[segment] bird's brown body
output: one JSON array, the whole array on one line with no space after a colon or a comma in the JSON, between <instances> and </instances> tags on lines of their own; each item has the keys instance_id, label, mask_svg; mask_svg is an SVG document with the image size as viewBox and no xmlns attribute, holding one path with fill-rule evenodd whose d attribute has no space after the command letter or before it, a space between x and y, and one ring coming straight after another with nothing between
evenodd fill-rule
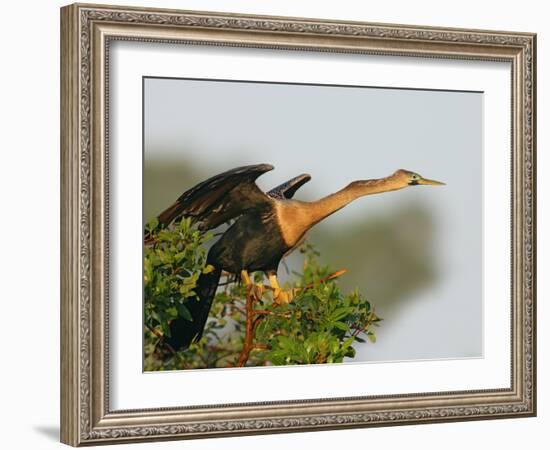
<instances>
[{"instance_id":1,"label":"bird's brown body","mask_svg":"<svg viewBox=\"0 0 550 450\"><path fill-rule=\"evenodd\" d=\"M396 190L419 184L444 184L431 180L427 180L412 172L400 170L388 177L372 180L355 181L339 191L313 202L305 202L292 199L296 190L311 178L306 174L295 178L267 193L262 192L255 183L255 179L263 173L273 169L269 164L240 167L211 178L187 191L171 206L159 215L159 226L165 226L183 216L193 217L203 229L213 228L232 219L234 222L211 248L206 261L214 267L214 271L200 276L196 290L199 301L187 302L193 321L180 318L172 322L169 343L175 348L186 348L192 341L200 338L204 327L222 270L237 274L259 271L267 272L277 295L286 295L280 289L275 277L281 259L299 245L308 231L316 224L353 201L366 195Z\"/></svg>"}]
</instances>

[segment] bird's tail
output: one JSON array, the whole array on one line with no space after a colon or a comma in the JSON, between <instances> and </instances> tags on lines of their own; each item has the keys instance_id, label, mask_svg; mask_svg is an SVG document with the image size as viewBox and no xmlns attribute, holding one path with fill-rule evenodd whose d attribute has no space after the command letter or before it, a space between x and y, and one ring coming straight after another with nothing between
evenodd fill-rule
<instances>
[{"instance_id":1,"label":"bird's tail","mask_svg":"<svg viewBox=\"0 0 550 450\"><path fill-rule=\"evenodd\" d=\"M191 315L192 322L182 317L174 320L170 325L170 337L166 336L166 342L176 350L183 350L189 347L192 342L197 341L201 338L218 285L221 274L221 268L216 268L208 273L202 273L199 278L195 290L197 297L189 298L185 304Z\"/></svg>"}]
</instances>

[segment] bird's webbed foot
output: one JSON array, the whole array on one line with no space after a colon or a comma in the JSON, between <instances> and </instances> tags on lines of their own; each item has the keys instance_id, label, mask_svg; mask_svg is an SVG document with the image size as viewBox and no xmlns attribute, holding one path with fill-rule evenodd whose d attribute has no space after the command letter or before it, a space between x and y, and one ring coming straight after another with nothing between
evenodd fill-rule
<instances>
[{"instance_id":1,"label":"bird's webbed foot","mask_svg":"<svg viewBox=\"0 0 550 450\"><path fill-rule=\"evenodd\" d=\"M285 305L290 303L294 298L294 294L293 289L283 290L285 289L274 289L273 294L273 298L274 302L278 305Z\"/></svg>"},{"instance_id":2,"label":"bird's webbed foot","mask_svg":"<svg viewBox=\"0 0 550 450\"><path fill-rule=\"evenodd\" d=\"M278 282L277 278L276 273L269 273L268 276L270 285L273 291L273 300L275 304L280 305L288 304L293 300L294 296L294 289L288 289L286 290L281 288Z\"/></svg>"},{"instance_id":3,"label":"bird's webbed foot","mask_svg":"<svg viewBox=\"0 0 550 450\"><path fill-rule=\"evenodd\" d=\"M260 300L262 297L265 289L262 283L253 283L249 275L247 270L241 270L241 278L246 287L247 292L251 293L256 299Z\"/></svg>"},{"instance_id":4,"label":"bird's webbed foot","mask_svg":"<svg viewBox=\"0 0 550 450\"><path fill-rule=\"evenodd\" d=\"M264 285L261 283L256 283L251 286L251 290L252 294L257 298L255 299L261 300L265 290Z\"/></svg>"}]
</instances>

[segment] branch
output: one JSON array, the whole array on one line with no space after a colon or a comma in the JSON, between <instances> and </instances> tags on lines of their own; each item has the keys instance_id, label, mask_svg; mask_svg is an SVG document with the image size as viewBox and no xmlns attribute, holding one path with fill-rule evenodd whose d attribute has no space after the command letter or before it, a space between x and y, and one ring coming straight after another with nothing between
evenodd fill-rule
<instances>
[{"instance_id":1,"label":"branch","mask_svg":"<svg viewBox=\"0 0 550 450\"><path fill-rule=\"evenodd\" d=\"M336 278L339 277L347 272L347 269L341 269L341 270L334 272L331 274L313 283L309 283L309 284L305 286L300 288L295 288L298 290L304 290L311 289L317 285Z\"/></svg>"},{"instance_id":2,"label":"branch","mask_svg":"<svg viewBox=\"0 0 550 450\"><path fill-rule=\"evenodd\" d=\"M177 353L172 346L168 343L164 341L164 335L160 332L149 325L145 323L145 325L153 334L159 338L159 343L160 343L166 348L174 355Z\"/></svg>"},{"instance_id":3,"label":"branch","mask_svg":"<svg viewBox=\"0 0 550 450\"><path fill-rule=\"evenodd\" d=\"M245 335L243 341L243 346L237 362L236 367L244 367L250 356L251 350L260 349L266 350L270 348L268 345L254 342L257 328L262 319L267 315L279 315L289 317L289 315L283 314L277 314L267 310L254 309L254 302L259 300L254 291L250 286L247 290L246 301L246 310L245 314L246 318L245 331Z\"/></svg>"},{"instance_id":4,"label":"branch","mask_svg":"<svg viewBox=\"0 0 550 450\"><path fill-rule=\"evenodd\" d=\"M253 348L252 349L264 350L268 350L272 348L268 345L264 344L254 344Z\"/></svg>"},{"instance_id":5,"label":"branch","mask_svg":"<svg viewBox=\"0 0 550 450\"><path fill-rule=\"evenodd\" d=\"M306 285L302 287L295 288L293 289L297 291L310 289L314 288L318 284L326 282L339 277L346 273L347 273L347 269L341 269L328 275L315 282ZM276 290L269 285L263 284L263 288L266 290L272 290L270 291Z\"/></svg>"},{"instance_id":6,"label":"branch","mask_svg":"<svg viewBox=\"0 0 550 450\"><path fill-rule=\"evenodd\" d=\"M250 355L250 351L253 349L254 345L255 330L256 326L254 318L254 309L253 304L256 299L252 289L247 289L246 300L246 315L245 336L243 342L243 347L236 365L236 367L244 367Z\"/></svg>"},{"instance_id":7,"label":"branch","mask_svg":"<svg viewBox=\"0 0 550 450\"><path fill-rule=\"evenodd\" d=\"M249 286L246 296L246 309L245 314L246 318L245 331L245 336L243 342L243 346L237 362L236 367L244 367L249 358L251 350L256 349L265 349L268 347L263 344L255 344L254 342L256 329L263 317L267 315L275 315L283 317L290 317L290 313L279 314L265 309L254 309L254 302L258 300L253 290ZM314 283L311 283L301 288L297 288L297 290L304 290L313 288L317 285L338 277L347 272L347 269L342 269L325 277ZM274 290L271 286L264 285L265 289Z\"/></svg>"},{"instance_id":8,"label":"branch","mask_svg":"<svg viewBox=\"0 0 550 450\"><path fill-rule=\"evenodd\" d=\"M152 246L156 244L161 241L157 238L153 237L145 237L144 240L144 245L147 246Z\"/></svg>"},{"instance_id":9,"label":"branch","mask_svg":"<svg viewBox=\"0 0 550 450\"><path fill-rule=\"evenodd\" d=\"M273 315L275 316L288 318L291 317L291 313L290 312L278 313L268 310L260 310L258 309L253 311L253 314L256 315L260 316L261 315Z\"/></svg>"}]
</instances>

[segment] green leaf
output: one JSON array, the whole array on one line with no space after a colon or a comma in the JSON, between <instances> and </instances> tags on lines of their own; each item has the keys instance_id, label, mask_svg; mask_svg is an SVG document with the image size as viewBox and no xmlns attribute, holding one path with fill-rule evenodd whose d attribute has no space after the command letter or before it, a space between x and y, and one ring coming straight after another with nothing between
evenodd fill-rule
<instances>
[{"instance_id":1,"label":"green leaf","mask_svg":"<svg viewBox=\"0 0 550 450\"><path fill-rule=\"evenodd\" d=\"M349 338L345 340L341 348L342 350L346 350L348 348L354 343L355 338L353 337L349 337Z\"/></svg>"},{"instance_id":2,"label":"green leaf","mask_svg":"<svg viewBox=\"0 0 550 450\"><path fill-rule=\"evenodd\" d=\"M334 322L333 325L334 327L343 331L347 331L349 330L349 326L346 323L342 322Z\"/></svg>"},{"instance_id":3,"label":"green leaf","mask_svg":"<svg viewBox=\"0 0 550 450\"><path fill-rule=\"evenodd\" d=\"M302 249L305 263L287 287L293 288L313 285L300 291L289 305L276 306L272 304L271 291L267 291L254 307L268 312L260 315L254 342L267 346L268 350L259 350L251 353L247 365L281 365L319 363L338 363L355 355L354 342L365 342L360 337L350 337L351 329L364 328L369 340L373 343L374 335L367 327L377 325L380 320L374 313L374 309L357 290L347 293L342 292L336 280L321 281L335 270L323 264L317 251L308 243ZM144 279L144 319L146 324L170 336L170 322L179 317L192 320L188 302L198 301L195 292L199 275L213 272L214 267L206 263L206 242L213 237L212 233L203 234L187 219L159 230L154 219L148 226L156 244L144 247L143 275ZM202 339L187 349L165 359L158 357L159 338L152 333L144 333L144 363L146 370L177 370L210 367L225 367L234 365L242 348L246 325L246 289L244 285L222 276L223 285L216 294ZM256 283L266 283L264 273L250 273Z\"/></svg>"},{"instance_id":4,"label":"green leaf","mask_svg":"<svg viewBox=\"0 0 550 450\"><path fill-rule=\"evenodd\" d=\"M210 265L205 266L203 270L202 271L203 274L207 274L213 272L214 270L214 266Z\"/></svg>"},{"instance_id":5,"label":"green leaf","mask_svg":"<svg viewBox=\"0 0 550 450\"><path fill-rule=\"evenodd\" d=\"M341 307L336 309L335 309L329 317L333 320L338 320L345 317L346 316L352 312L353 312L353 308L351 307Z\"/></svg>"},{"instance_id":6,"label":"green leaf","mask_svg":"<svg viewBox=\"0 0 550 450\"><path fill-rule=\"evenodd\" d=\"M187 307L183 304L178 304L177 307L177 309L179 316L184 318L187 320L192 322L193 320L192 316Z\"/></svg>"}]
</instances>

